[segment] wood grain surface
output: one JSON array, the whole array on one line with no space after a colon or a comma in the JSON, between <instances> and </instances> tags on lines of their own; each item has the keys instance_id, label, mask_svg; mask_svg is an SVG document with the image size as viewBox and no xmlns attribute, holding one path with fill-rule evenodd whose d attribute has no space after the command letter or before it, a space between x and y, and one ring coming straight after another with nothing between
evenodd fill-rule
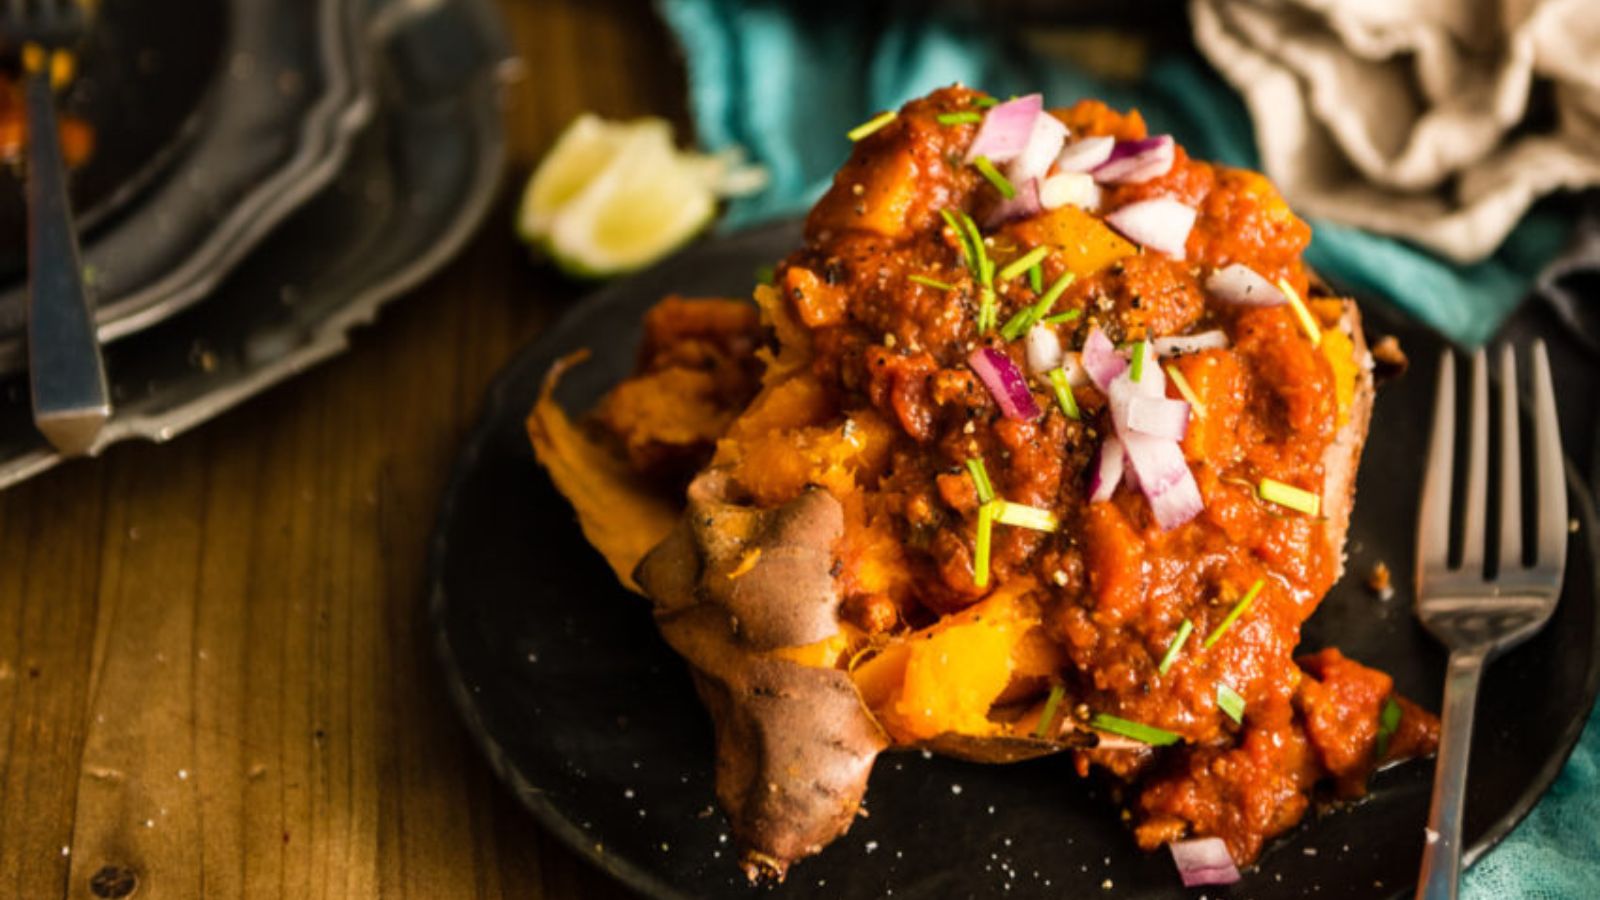
<instances>
[{"instance_id":1,"label":"wood grain surface","mask_svg":"<svg viewBox=\"0 0 1600 900\"><path fill-rule=\"evenodd\" d=\"M507 104L514 156L505 201L458 260L355 337L351 352L167 445L119 445L97 460L75 462L0 495L0 898L501 898L615 897L625 893L546 837L494 781L447 704L429 648L423 592L425 544L450 462L494 371L582 292L526 257L509 228L514 188L569 118L588 108L613 117L655 112L684 123L683 73L670 40L642 0L506 0L503 8L527 70Z\"/></svg>"}]
</instances>

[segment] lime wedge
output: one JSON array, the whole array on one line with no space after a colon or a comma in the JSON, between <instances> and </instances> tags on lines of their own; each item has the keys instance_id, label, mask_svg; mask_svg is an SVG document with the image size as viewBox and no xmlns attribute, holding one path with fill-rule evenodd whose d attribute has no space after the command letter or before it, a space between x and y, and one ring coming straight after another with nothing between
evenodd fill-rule
<instances>
[{"instance_id":1,"label":"lime wedge","mask_svg":"<svg viewBox=\"0 0 1600 900\"><path fill-rule=\"evenodd\" d=\"M581 277L602 277L636 269L662 257L701 231L715 215L718 196L759 188L764 180L758 171L740 165L737 154L709 156L676 149L670 123L652 118L612 123L586 113L569 125L529 180L518 215L517 232L571 274Z\"/></svg>"}]
</instances>

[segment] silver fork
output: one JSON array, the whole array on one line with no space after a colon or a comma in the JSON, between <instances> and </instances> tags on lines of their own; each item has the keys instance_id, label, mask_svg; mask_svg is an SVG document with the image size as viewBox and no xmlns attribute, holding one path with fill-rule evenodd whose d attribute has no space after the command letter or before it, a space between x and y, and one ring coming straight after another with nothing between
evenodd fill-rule
<instances>
[{"instance_id":1,"label":"silver fork","mask_svg":"<svg viewBox=\"0 0 1600 900\"><path fill-rule=\"evenodd\" d=\"M30 290L28 324L28 349L35 425L62 454L75 455L89 450L113 410L92 308L86 292L69 195L67 167L58 137L54 77L58 56L66 62L93 22L91 5L84 0L6 0L0 8L0 39L7 53L20 57L28 126L27 179Z\"/></svg>"},{"instance_id":2,"label":"silver fork","mask_svg":"<svg viewBox=\"0 0 1600 900\"><path fill-rule=\"evenodd\" d=\"M1524 641L1548 621L1560 595L1568 538L1567 495L1551 374L1544 344L1536 341L1532 352L1533 458L1537 491L1532 563L1525 562L1523 543L1522 465L1515 352L1508 346L1501 349L1499 515L1498 567L1492 580L1485 573L1486 504L1490 488L1488 473L1489 394L1486 356L1481 349L1473 357L1460 564L1452 567L1449 558L1456 403L1454 354L1446 354L1441 362L1432 434L1422 495L1417 548L1417 614L1423 625L1450 650L1442 710L1441 736L1417 897L1421 900L1453 900L1457 895L1465 785L1476 696L1483 667L1491 657Z\"/></svg>"}]
</instances>

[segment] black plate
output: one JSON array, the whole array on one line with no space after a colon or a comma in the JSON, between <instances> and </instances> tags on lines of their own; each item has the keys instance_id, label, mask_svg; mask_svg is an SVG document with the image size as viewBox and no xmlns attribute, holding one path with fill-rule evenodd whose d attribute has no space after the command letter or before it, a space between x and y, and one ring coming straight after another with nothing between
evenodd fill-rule
<instances>
[{"instance_id":1,"label":"black plate","mask_svg":"<svg viewBox=\"0 0 1600 900\"><path fill-rule=\"evenodd\" d=\"M508 367L489 393L482 419L465 446L442 507L433 546L431 609L444 671L466 720L493 767L537 818L580 853L633 888L655 897L743 897L750 893L734 868L726 821L714 807L710 729L683 665L658 638L643 600L620 589L533 457L521 425L547 366L574 347L589 346L596 355L564 381L559 399L570 409L583 410L632 365L640 314L665 293L742 295L756 270L799 244L798 226L786 224L702 243L661 266L592 295ZM980 766L911 753L882 756L869 784L867 816L819 856L800 863L771 895L849 897L1067 896L1111 882L1117 897L1184 897L1168 856L1137 851L1104 784L1077 778L1064 758L1010 766ZM1572 510L1583 526L1572 540L1566 590L1553 622L1533 640L1493 664L1483 682L1465 827L1474 860L1508 832L1551 783L1581 730L1599 683L1593 507L1574 470ZM1381 773L1364 804L1318 816L1274 844L1240 885L1207 896L1368 898L1408 890L1417 877L1432 767L1418 762ZM1411 567L1416 500L1440 339L1372 308L1368 332L1399 334L1419 369L1380 390L1351 535L1351 572L1362 573L1384 558L1403 582ZM1392 673L1402 692L1437 709L1445 656L1411 618L1409 587L1380 603L1352 575L1337 585L1305 630L1305 650L1333 644ZM1530 310L1509 329L1519 336L1549 332L1570 457L1590 459L1599 371L1558 335L1541 310Z\"/></svg>"}]
</instances>

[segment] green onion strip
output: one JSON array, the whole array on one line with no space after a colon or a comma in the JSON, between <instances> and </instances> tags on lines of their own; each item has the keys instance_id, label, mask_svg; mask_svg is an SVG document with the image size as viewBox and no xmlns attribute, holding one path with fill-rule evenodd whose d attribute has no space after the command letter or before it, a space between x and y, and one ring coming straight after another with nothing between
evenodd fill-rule
<instances>
[{"instance_id":1,"label":"green onion strip","mask_svg":"<svg viewBox=\"0 0 1600 900\"><path fill-rule=\"evenodd\" d=\"M1182 621L1178 630L1169 643L1163 656L1158 665L1158 673L1165 675L1175 661L1194 629L1193 623L1187 618Z\"/></svg>"},{"instance_id":2,"label":"green onion strip","mask_svg":"<svg viewBox=\"0 0 1600 900\"><path fill-rule=\"evenodd\" d=\"M1045 738L1049 731L1050 724L1054 721L1057 710L1064 696L1065 690L1064 685L1058 683L1053 685L1035 729L1035 737Z\"/></svg>"},{"instance_id":3,"label":"green onion strip","mask_svg":"<svg viewBox=\"0 0 1600 900\"><path fill-rule=\"evenodd\" d=\"M1223 620L1211 633L1206 639L1203 645L1204 649L1209 649L1218 642L1223 635L1248 608L1264 588L1265 579L1258 579L1233 607Z\"/></svg>"},{"instance_id":4,"label":"green onion strip","mask_svg":"<svg viewBox=\"0 0 1600 900\"><path fill-rule=\"evenodd\" d=\"M866 121L847 132L847 137L853 142L857 142L880 130L894 120L898 115L897 111L888 110Z\"/></svg>"},{"instance_id":5,"label":"green onion strip","mask_svg":"<svg viewBox=\"0 0 1600 900\"><path fill-rule=\"evenodd\" d=\"M1152 746L1165 746L1177 743L1180 739L1179 735L1166 730L1103 713L1096 713L1090 720L1090 726L1099 730L1119 735Z\"/></svg>"}]
</instances>

